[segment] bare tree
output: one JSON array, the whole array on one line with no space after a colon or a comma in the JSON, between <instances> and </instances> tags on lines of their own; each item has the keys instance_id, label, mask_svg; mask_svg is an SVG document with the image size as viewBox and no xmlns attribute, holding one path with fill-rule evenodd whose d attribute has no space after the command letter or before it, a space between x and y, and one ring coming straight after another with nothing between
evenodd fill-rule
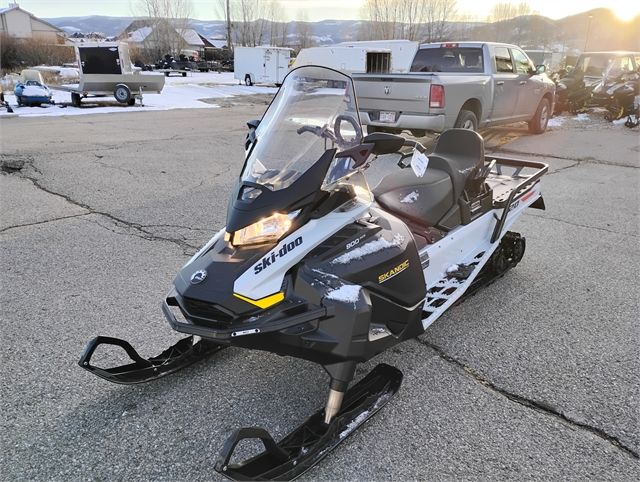
<instances>
[{"instance_id":1,"label":"bare tree","mask_svg":"<svg viewBox=\"0 0 640 482\"><path fill-rule=\"evenodd\" d=\"M295 25L299 46L300 49L308 48L314 45L314 42L312 38L312 27L308 20L306 13L300 11L298 18Z\"/></svg>"},{"instance_id":2,"label":"bare tree","mask_svg":"<svg viewBox=\"0 0 640 482\"><path fill-rule=\"evenodd\" d=\"M359 37L371 39L400 39L434 41L442 39L447 35L448 23L455 14L456 6L455 0L365 0L363 8L363 15L369 22Z\"/></svg>"},{"instance_id":3,"label":"bare tree","mask_svg":"<svg viewBox=\"0 0 640 482\"><path fill-rule=\"evenodd\" d=\"M152 29L143 41L144 48L157 58L167 53L177 55L187 44L182 32L190 26L190 17L193 11L191 0L138 0L137 9L148 19L146 28Z\"/></svg>"},{"instance_id":4,"label":"bare tree","mask_svg":"<svg viewBox=\"0 0 640 482\"><path fill-rule=\"evenodd\" d=\"M515 41L520 44L527 21L521 18L515 27L515 31L506 29L504 22L516 18L531 15L532 9L526 1L516 2L506 1L508 2L498 2L493 6L487 19L489 23L493 23L493 32L494 40L499 41Z\"/></svg>"}]
</instances>

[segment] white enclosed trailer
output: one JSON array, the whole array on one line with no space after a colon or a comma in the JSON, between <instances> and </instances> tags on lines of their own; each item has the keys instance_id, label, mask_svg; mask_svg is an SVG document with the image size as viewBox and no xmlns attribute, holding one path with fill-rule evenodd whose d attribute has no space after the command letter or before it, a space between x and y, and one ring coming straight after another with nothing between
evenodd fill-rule
<instances>
[{"instance_id":1,"label":"white enclosed trailer","mask_svg":"<svg viewBox=\"0 0 640 482\"><path fill-rule=\"evenodd\" d=\"M330 46L302 49L296 58L292 68L308 65L319 65L329 67L348 74L357 73L404 73L409 72L411 64L418 47L418 43L406 40L384 40L380 41L369 41L345 42Z\"/></svg>"},{"instance_id":2,"label":"white enclosed trailer","mask_svg":"<svg viewBox=\"0 0 640 482\"><path fill-rule=\"evenodd\" d=\"M291 49L278 47L234 47L234 78L248 85L253 85L254 83L281 84L288 71L291 52Z\"/></svg>"}]
</instances>

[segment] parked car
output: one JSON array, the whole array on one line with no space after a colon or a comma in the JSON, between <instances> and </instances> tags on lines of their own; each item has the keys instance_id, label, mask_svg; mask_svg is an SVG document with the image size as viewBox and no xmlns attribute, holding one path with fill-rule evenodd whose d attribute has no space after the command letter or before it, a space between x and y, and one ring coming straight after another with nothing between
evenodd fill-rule
<instances>
[{"instance_id":1,"label":"parked car","mask_svg":"<svg viewBox=\"0 0 640 482\"><path fill-rule=\"evenodd\" d=\"M482 42L459 42L455 43L433 43L420 45L411 65L411 72L406 74L353 74L362 122L368 126L368 131L398 132L402 130L410 130L414 135L421 136L427 131L440 132L453 127L472 129L521 121L528 121L531 132L540 133L545 131L553 109L555 85L546 75L544 66L535 67L527 55L516 45Z\"/></svg>"},{"instance_id":2,"label":"parked car","mask_svg":"<svg viewBox=\"0 0 640 482\"><path fill-rule=\"evenodd\" d=\"M558 81L556 89L556 101L554 113L558 114L564 111L576 112L590 104L593 89L602 79L604 73L612 61L620 62L621 67L627 68L631 71L637 70L640 65L640 52L613 51L615 52L586 52L580 55L574 68Z\"/></svg>"}]
</instances>

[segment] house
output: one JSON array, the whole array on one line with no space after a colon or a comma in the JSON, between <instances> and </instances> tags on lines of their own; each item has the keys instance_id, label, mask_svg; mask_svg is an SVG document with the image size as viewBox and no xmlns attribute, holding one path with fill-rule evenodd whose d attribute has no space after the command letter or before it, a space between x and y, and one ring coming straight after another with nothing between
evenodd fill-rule
<instances>
[{"instance_id":1,"label":"house","mask_svg":"<svg viewBox=\"0 0 640 482\"><path fill-rule=\"evenodd\" d=\"M139 19L134 21L117 37L127 42L135 49L143 50L158 57L168 53L174 55L181 53L195 56L201 59L207 59L211 57L211 52L217 48L205 37L192 28L177 28L166 20Z\"/></svg>"},{"instance_id":2,"label":"house","mask_svg":"<svg viewBox=\"0 0 640 482\"><path fill-rule=\"evenodd\" d=\"M65 33L63 30L43 20L38 18L31 13L23 9L16 3L9 3L8 7L0 8L0 35L7 35L22 40L29 40L34 39L53 44L63 45L68 44Z\"/></svg>"}]
</instances>

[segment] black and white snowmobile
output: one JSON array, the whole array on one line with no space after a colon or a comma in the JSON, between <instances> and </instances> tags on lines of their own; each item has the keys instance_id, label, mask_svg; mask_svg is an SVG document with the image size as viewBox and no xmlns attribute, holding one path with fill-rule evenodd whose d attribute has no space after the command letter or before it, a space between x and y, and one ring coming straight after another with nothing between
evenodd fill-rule
<instances>
[{"instance_id":1,"label":"black and white snowmobile","mask_svg":"<svg viewBox=\"0 0 640 482\"><path fill-rule=\"evenodd\" d=\"M173 330L191 335L153 359L142 359L127 341L99 336L89 343L78 364L110 382L133 384L157 379L230 346L261 350L307 359L322 365L331 379L326 405L278 443L262 428L242 428L233 433L223 447L215 470L234 480L291 480L303 474L386 404L401 386L402 372L382 363L349 389L358 363L364 362L399 342L418 336L456 302L499 277L522 260L526 239L508 230L528 207L544 209L539 180L548 168L542 163L499 158L485 158L482 137L473 131L452 129L443 133L428 156L420 143L384 132L363 136L353 84L349 76L325 67L305 66L291 71L261 120L249 122L245 163L229 203L227 223L179 272L162 308ZM95 349L103 344L122 346L133 362L106 370L90 364ZM265 451L241 463L230 463L236 444L249 437L262 440ZM390 173L371 191L363 172L374 162L389 163Z\"/></svg>"}]
</instances>

